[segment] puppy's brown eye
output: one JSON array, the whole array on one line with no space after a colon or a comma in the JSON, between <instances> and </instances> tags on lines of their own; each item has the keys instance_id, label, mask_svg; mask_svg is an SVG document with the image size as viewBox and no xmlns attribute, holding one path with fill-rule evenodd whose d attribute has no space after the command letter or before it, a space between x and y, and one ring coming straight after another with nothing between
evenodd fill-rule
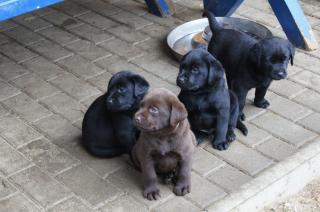
<instances>
[{"instance_id":1,"label":"puppy's brown eye","mask_svg":"<svg viewBox=\"0 0 320 212\"><path fill-rule=\"evenodd\" d=\"M193 74L194 73L198 73L199 72L199 68L197 66L193 66L192 69Z\"/></svg>"},{"instance_id":2,"label":"puppy's brown eye","mask_svg":"<svg viewBox=\"0 0 320 212\"><path fill-rule=\"evenodd\" d=\"M160 111L159 110L157 107L153 106L150 106L152 107L149 107L149 112L155 114L156 114Z\"/></svg>"}]
</instances>

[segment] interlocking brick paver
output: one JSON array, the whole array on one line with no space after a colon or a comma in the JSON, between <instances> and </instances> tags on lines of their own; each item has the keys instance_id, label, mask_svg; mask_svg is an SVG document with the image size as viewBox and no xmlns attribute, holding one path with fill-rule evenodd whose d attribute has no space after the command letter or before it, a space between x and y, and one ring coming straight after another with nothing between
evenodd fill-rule
<instances>
[{"instance_id":1,"label":"interlocking brick paver","mask_svg":"<svg viewBox=\"0 0 320 212\"><path fill-rule=\"evenodd\" d=\"M206 207L207 206L211 203L221 198L227 194L219 187L213 184L212 183L196 174L196 173L192 172L191 179L191 192L185 196L187 197L185 198L189 199L197 205L202 208ZM205 193L207 195L202 195Z\"/></svg>"},{"instance_id":2,"label":"interlocking brick paver","mask_svg":"<svg viewBox=\"0 0 320 212\"><path fill-rule=\"evenodd\" d=\"M14 18L14 20L25 27L26 27L33 31L37 31L45 28L51 26L51 23L50 23L39 17L34 15L35 14L28 13L27 14Z\"/></svg>"},{"instance_id":3,"label":"interlocking brick paver","mask_svg":"<svg viewBox=\"0 0 320 212\"><path fill-rule=\"evenodd\" d=\"M310 131L305 129L300 126L289 121L288 120L281 117L272 113L268 112L254 119L252 122L260 127L261 127L272 133L273 135L278 136L281 138L294 145L299 146L310 140L316 136L316 134Z\"/></svg>"},{"instance_id":4,"label":"interlocking brick paver","mask_svg":"<svg viewBox=\"0 0 320 212\"><path fill-rule=\"evenodd\" d=\"M12 38L25 45L30 45L34 43L38 42L44 39L44 38L30 30L22 26L18 26L16 27L11 29L4 32L6 35Z\"/></svg>"},{"instance_id":5,"label":"interlocking brick paver","mask_svg":"<svg viewBox=\"0 0 320 212\"><path fill-rule=\"evenodd\" d=\"M39 104L31 98L26 95L22 93L7 99L3 101L3 104L17 113L22 117L28 121L33 122L47 116L48 116L53 113L52 112L48 110L41 105Z\"/></svg>"},{"instance_id":6,"label":"interlocking brick paver","mask_svg":"<svg viewBox=\"0 0 320 212\"><path fill-rule=\"evenodd\" d=\"M9 42L9 38L3 34L0 33L0 45L4 44L5 43Z\"/></svg>"},{"instance_id":7,"label":"interlocking brick paver","mask_svg":"<svg viewBox=\"0 0 320 212\"><path fill-rule=\"evenodd\" d=\"M320 65L320 59L315 57L311 57L307 54L301 52L297 52L296 56L295 57L295 65L301 67L302 69L306 69L319 74L320 72L320 70L318 68Z\"/></svg>"},{"instance_id":8,"label":"interlocking brick paver","mask_svg":"<svg viewBox=\"0 0 320 212\"><path fill-rule=\"evenodd\" d=\"M306 90L306 88L305 88L299 84L289 80L283 80L279 81L273 81L269 89L278 94L286 98L291 99L293 98L302 92Z\"/></svg>"},{"instance_id":9,"label":"interlocking brick paver","mask_svg":"<svg viewBox=\"0 0 320 212\"><path fill-rule=\"evenodd\" d=\"M72 197L72 198L66 200L62 202L57 205L56 205L48 210L50 212L92 212L95 210L91 209L83 203L77 198L76 197Z\"/></svg>"},{"instance_id":10,"label":"interlocking brick paver","mask_svg":"<svg viewBox=\"0 0 320 212\"><path fill-rule=\"evenodd\" d=\"M121 13L117 13L117 14L110 16L114 19L118 21L135 29L140 29L144 27L152 24L152 22L148 21L148 20L141 17L133 14L129 12L122 11Z\"/></svg>"},{"instance_id":11,"label":"interlocking brick paver","mask_svg":"<svg viewBox=\"0 0 320 212\"><path fill-rule=\"evenodd\" d=\"M252 176L256 175L257 174L272 164L271 160L265 157L256 151L252 149L247 147L239 142L236 142L232 143L227 151L220 151L213 149L210 144L206 149L216 155L219 156L229 163L243 171L244 171Z\"/></svg>"},{"instance_id":12,"label":"interlocking brick paver","mask_svg":"<svg viewBox=\"0 0 320 212\"><path fill-rule=\"evenodd\" d=\"M163 19L165 18L160 18L149 13L144 14L146 15L140 16L145 19L161 25L166 26L172 28L179 25L183 23L183 21L179 19L174 17L175 16L170 17Z\"/></svg>"},{"instance_id":13,"label":"interlocking brick paver","mask_svg":"<svg viewBox=\"0 0 320 212\"><path fill-rule=\"evenodd\" d=\"M60 44L61 45L65 45L69 43L71 43L79 39L79 38L74 35L63 30L57 27L53 26L39 31L38 32L38 33Z\"/></svg>"},{"instance_id":14,"label":"interlocking brick paver","mask_svg":"<svg viewBox=\"0 0 320 212\"><path fill-rule=\"evenodd\" d=\"M124 195L122 196L121 196L114 201L107 203L101 210L101 212L124 211L134 211L145 212L149 211L146 206L134 199L130 196L128 195Z\"/></svg>"},{"instance_id":15,"label":"interlocking brick paver","mask_svg":"<svg viewBox=\"0 0 320 212\"><path fill-rule=\"evenodd\" d=\"M11 115L9 115L0 118L1 123L0 126L0 135L8 141L12 146L17 147L28 143L34 140L38 139L42 137L42 135L38 133L38 132L15 117Z\"/></svg>"},{"instance_id":16,"label":"interlocking brick paver","mask_svg":"<svg viewBox=\"0 0 320 212\"><path fill-rule=\"evenodd\" d=\"M195 171L202 176L205 176L216 169L217 169L225 164L224 162L205 150L201 148L197 148L193 156L193 170Z\"/></svg>"},{"instance_id":17,"label":"interlocking brick paver","mask_svg":"<svg viewBox=\"0 0 320 212\"><path fill-rule=\"evenodd\" d=\"M148 9L145 3L141 2L134 1L128 0L120 0L122 1L117 1L112 5L115 5L120 8L127 11L135 14L136 15L140 16L145 14L148 13Z\"/></svg>"},{"instance_id":18,"label":"interlocking brick paver","mask_svg":"<svg viewBox=\"0 0 320 212\"><path fill-rule=\"evenodd\" d=\"M17 62L20 63L29 59L31 59L37 56L36 54L27 49L15 42L11 42L0 46L0 52Z\"/></svg>"},{"instance_id":19,"label":"interlocking brick paver","mask_svg":"<svg viewBox=\"0 0 320 212\"><path fill-rule=\"evenodd\" d=\"M89 97L100 93L98 90L87 83L85 81L78 78L73 75L69 74L64 74L66 75L60 76L52 80L51 81L51 82L65 92L79 100L83 100Z\"/></svg>"},{"instance_id":20,"label":"interlocking brick paver","mask_svg":"<svg viewBox=\"0 0 320 212\"><path fill-rule=\"evenodd\" d=\"M54 10L51 11L51 12L42 16L42 18L43 18L51 23L52 23L58 26L65 28L70 28L78 26L82 24L82 23L73 18L72 17L65 14L61 12Z\"/></svg>"},{"instance_id":21,"label":"interlocking brick paver","mask_svg":"<svg viewBox=\"0 0 320 212\"><path fill-rule=\"evenodd\" d=\"M104 92L108 90L107 89L108 83L112 76L112 74L108 72L105 72L101 74L94 77L90 79L89 78L89 82L93 84L97 87L102 91Z\"/></svg>"},{"instance_id":22,"label":"interlocking brick paver","mask_svg":"<svg viewBox=\"0 0 320 212\"><path fill-rule=\"evenodd\" d=\"M18 152L13 148L4 140L0 137L0 172L7 176L24 168L28 167L28 166L32 164ZM8 189L10 190L14 190L11 185ZM0 187L0 191L2 190L6 191L6 189L1 189L1 184ZM1 191L0 196L3 195Z\"/></svg>"},{"instance_id":23,"label":"interlocking brick paver","mask_svg":"<svg viewBox=\"0 0 320 212\"><path fill-rule=\"evenodd\" d=\"M124 59L116 55L112 55L111 57L107 57L96 61L95 63L101 67L105 69L109 72L113 74L114 74L120 71L121 70L131 70L135 72L138 72L143 70L142 68L137 66L137 65L130 63ZM107 80L106 82L108 82Z\"/></svg>"},{"instance_id":24,"label":"interlocking brick paver","mask_svg":"<svg viewBox=\"0 0 320 212\"><path fill-rule=\"evenodd\" d=\"M42 40L42 41L35 43L29 47L38 53L48 58L53 61L56 61L72 55L73 53L67 50L61 46L51 41L47 40Z\"/></svg>"},{"instance_id":25,"label":"interlocking brick paver","mask_svg":"<svg viewBox=\"0 0 320 212\"><path fill-rule=\"evenodd\" d=\"M62 171L66 169L76 165L78 162L68 154L49 141L45 139L39 139L41 140L36 140L26 145L19 149L20 153L21 152L28 158L38 166L42 169L43 169L53 174L57 174Z\"/></svg>"},{"instance_id":26,"label":"interlocking brick paver","mask_svg":"<svg viewBox=\"0 0 320 212\"><path fill-rule=\"evenodd\" d=\"M58 145L62 145L67 142L71 142L76 138L77 138L81 135L81 131L77 128L73 126L72 125L71 123L57 115L53 115L48 117L47 117L35 122L34 125L44 133L49 136L52 140L52 142Z\"/></svg>"},{"instance_id":27,"label":"interlocking brick paver","mask_svg":"<svg viewBox=\"0 0 320 212\"><path fill-rule=\"evenodd\" d=\"M64 172L61 174L57 175L57 179L62 182L68 187L75 193L90 203L94 207L101 206L104 202L109 201L114 199L122 193L119 190L109 182L103 180L89 170L83 166L78 166Z\"/></svg>"},{"instance_id":28,"label":"interlocking brick paver","mask_svg":"<svg viewBox=\"0 0 320 212\"><path fill-rule=\"evenodd\" d=\"M271 138L262 144L257 147L257 149L265 155L266 155L278 161L280 161L286 158L296 152L297 150L294 146L290 145L287 143L276 138Z\"/></svg>"},{"instance_id":29,"label":"interlocking brick paver","mask_svg":"<svg viewBox=\"0 0 320 212\"><path fill-rule=\"evenodd\" d=\"M64 70L52 62L42 57L38 57L28 61L21 63L28 68L31 71L41 78L45 80L49 80L58 76L65 72L63 71Z\"/></svg>"},{"instance_id":30,"label":"interlocking brick paver","mask_svg":"<svg viewBox=\"0 0 320 212\"><path fill-rule=\"evenodd\" d=\"M151 24L153 25L149 25L141 29L141 31L145 33L151 37L158 39L163 40L164 36L165 38L168 33L169 33L169 29L166 27L162 26L158 24Z\"/></svg>"},{"instance_id":31,"label":"interlocking brick paver","mask_svg":"<svg viewBox=\"0 0 320 212\"><path fill-rule=\"evenodd\" d=\"M296 97L293 99L296 101L303 105L304 105L311 108L316 111L320 112L320 94L312 90L308 89L307 90Z\"/></svg>"},{"instance_id":32,"label":"interlocking brick paver","mask_svg":"<svg viewBox=\"0 0 320 212\"><path fill-rule=\"evenodd\" d=\"M10 80L22 75L28 73L28 70L23 67L20 65L15 63L7 58L4 57L0 55L0 71L1 69L0 75L3 79L8 80Z\"/></svg>"},{"instance_id":33,"label":"interlocking brick paver","mask_svg":"<svg viewBox=\"0 0 320 212\"><path fill-rule=\"evenodd\" d=\"M320 133L320 114L318 113L313 113L308 116L298 121L298 123L299 123L305 127L315 132Z\"/></svg>"},{"instance_id":34,"label":"interlocking brick paver","mask_svg":"<svg viewBox=\"0 0 320 212\"><path fill-rule=\"evenodd\" d=\"M36 99L40 99L54 94L60 92L59 90L47 82L38 77L34 74L26 74L13 80L12 82L15 86L19 88L31 96Z\"/></svg>"},{"instance_id":35,"label":"interlocking brick paver","mask_svg":"<svg viewBox=\"0 0 320 212\"><path fill-rule=\"evenodd\" d=\"M106 57L111 56L111 53L100 47L96 45L89 41L81 40L78 41L65 46L69 49L73 51L87 59L93 61Z\"/></svg>"},{"instance_id":36,"label":"interlocking brick paver","mask_svg":"<svg viewBox=\"0 0 320 212\"><path fill-rule=\"evenodd\" d=\"M94 1L85 1L80 3L82 4L89 9L98 13L105 16L110 16L117 13L121 11L121 9L113 5L101 0L98 0Z\"/></svg>"},{"instance_id":37,"label":"interlocking brick paver","mask_svg":"<svg viewBox=\"0 0 320 212\"><path fill-rule=\"evenodd\" d=\"M308 108L294 102L278 95L274 94L272 96L271 103L269 107L269 109L275 113L279 114L288 119L295 121L303 117L304 117L310 113L311 113L311 110Z\"/></svg>"},{"instance_id":38,"label":"interlocking brick paver","mask_svg":"<svg viewBox=\"0 0 320 212\"><path fill-rule=\"evenodd\" d=\"M222 187L228 191L229 192L231 192L236 190L244 184L252 179L253 178L248 175L229 165L227 165L215 171L208 176L208 180L209 180Z\"/></svg>"},{"instance_id":39,"label":"interlocking brick paver","mask_svg":"<svg viewBox=\"0 0 320 212\"><path fill-rule=\"evenodd\" d=\"M6 99L16 95L20 93L20 91L6 82L2 80L0 80L0 101L2 101Z\"/></svg>"},{"instance_id":40,"label":"interlocking brick paver","mask_svg":"<svg viewBox=\"0 0 320 212\"><path fill-rule=\"evenodd\" d=\"M10 195L11 195L17 191L17 189L12 186L7 180L0 177L0 201L5 198L9 196ZM1 205L1 201L0 203Z\"/></svg>"},{"instance_id":41,"label":"interlocking brick paver","mask_svg":"<svg viewBox=\"0 0 320 212\"><path fill-rule=\"evenodd\" d=\"M248 133L249 132L247 136L244 136L241 132L237 133L237 139L248 146L253 147L263 142L269 138L271 138L271 135L267 132L260 128L256 127L256 126L249 123L245 123L248 129Z\"/></svg>"},{"instance_id":42,"label":"interlocking brick paver","mask_svg":"<svg viewBox=\"0 0 320 212\"><path fill-rule=\"evenodd\" d=\"M313 72L307 71L302 71L291 77L290 78L295 81L303 85L316 91L320 92L320 75L312 73Z\"/></svg>"},{"instance_id":43,"label":"interlocking brick paver","mask_svg":"<svg viewBox=\"0 0 320 212\"><path fill-rule=\"evenodd\" d=\"M93 42L96 44L98 44L104 41L105 41L109 40L113 38L113 36L106 32L100 29L99 29L87 24L84 24L77 27L75 27L69 30L81 37L88 40Z\"/></svg>"},{"instance_id":44,"label":"interlocking brick paver","mask_svg":"<svg viewBox=\"0 0 320 212\"><path fill-rule=\"evenodd\" d=\"M78 4L68 1L66 2L55 5L53 5L53 7L71 16L75 17L89 12L89 10L88 10L82 6Z\"/></svg>"},{"instance_id":45,"label":"interlocking brick paver","mask_svg":"<svg viewBox=\"0 0 320 212\"><path fill-rule=\"evenodd\" d=\"M121 189L123 192L131 195L137 200L149 208L152 208L158 205L172 197L174 195L171 189L172 188L167 185L158 184L160 190L161 198L161 199L157 201L150 201L146 199L142 196L143 188L141 176L141 173L137 171L130 167L125 167L110 175L107 179L117 187Z\"/></svg>"},{"instance_id":46,"label":"interlocking brick paver","mask_svg":"<svg viewBox=\"0 0 320 212\"><path fill-rule=\"evenodd\" d=\"M55 112L63 116L72 122L73 122L83 117L84 113L86 110L85 106L81 104L77 101L64 93L60 93L41 100L41 102L45 104L46 106L50 108Z\"/></svg>"},{"instance_id":47,"label":"interlocking brick paver","mask_svg":"<svg viewBox=\"0 0 320 212\"><path fill-rule=\"evenodd\" d=\"M84 14L78 17L76 17L84 22L85 22L103 30L110 28L119 24L116 22L106 17L105 17L93 12L89 12L89 13Z\"/></svg>"},{"instance_id":48,"label":"interlocking brick paver","mask_svg":"<svg viewBox=\"0 0 320 212\"><path fill-rule=\"evenodd\" d=\"M16 186L17 186L24 192L29 195L39 203L42 207L46 207L51 205L71 195L70 191L55 180L46 174L37 167L33 166L33 167L26 169L21 172L10 177L10 180L14 182Z\"/></svg>"},{"instance_id":49,"label":"interlocking brick paver","mask_svg":"<svg viewBox=\"0 0 320 212\"><path fill-rule=\"evenodd\" d=\"M177 197L170 200L169 200L163 204L162 204L154 209L153 211L158 212L175 212L179 211L188 212L197 212L201 211L201 209L197 207L189 201L188 201L184 198Z\"/></svg>"},{"instance_id":50,"label":"interlocking brick paver","mask_svg":"<svg viewBox=\"0 0 320 212\"><path fill-rule=\"evenodd\" d=\"M109 51L117 55L124 57L129 60L140 56L144 53L141 50L130 44L120 40L121 39L112 39L112 40L105 42L104 42L99 45L105 48Z\"/></svg>"},{"instance_id":51,"label":"interlocking brick paver","mask_svg":"<svg viewBox=\"0 0 320 212\"><path fill-rule=\"evenodd\" d=\"M0 212L9 212L7 211L14 212L40 212L40 210L34 203L29 200L24 196L20 194L19 194L6 199L0 201L1 208L0 206Z\"/></svg>"},{"instance_id":52,"label":"interlocking brick paver","mask_svg":"<svg viewBox=\"0 0 320 212\"><path fill-rule=\"evenodd\" d=\"M9 112L9 111L5 109L1 104L0 106L0 117L1 117L8 114Z\"/></svg>"},{"instance_id":53,"label":"interlocking brick paver","mask_svg":"<svg viewBox=\"0 0 320 212\"><path fill-rule=\"evenodd\" d=\"M121 25L108 29L108 33L109 32L115 36L125 41L133 44L141 42L145 40L149 39L149 37L143 33L142 33L131 28L123 25Z\"/></svg>"},{"instance_id":54,"label":"interlocking brick paver","mask_svg":"<svg viewBox=\"0 0 320 212\"><path fill-rule=\"evenodd\" d=\"M58 65L59 63L60 65L74 74L86 80L87 79L102 73L106 70L104 70L87 60L78 55L75 55L58 61Z\"/></svg>"}]
</instances>

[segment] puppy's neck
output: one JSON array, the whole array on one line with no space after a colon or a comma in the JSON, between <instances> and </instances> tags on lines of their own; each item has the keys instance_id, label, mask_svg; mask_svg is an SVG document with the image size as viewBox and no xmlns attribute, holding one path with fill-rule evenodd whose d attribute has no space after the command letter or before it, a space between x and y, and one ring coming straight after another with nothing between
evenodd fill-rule
<instances>
[{"instance_id":1,"label":"puppy's neck","mask_svg":"<svg viewBox=\"0 0 320 212\"><path fill-rule=\"evenodd\" d=\"M159 130L157 131L149 132L147 133L154 136L158 136L160 137L165 136L163 137L168 136L170 136L177 133L180 128L185 124L183 123L187 120L184 120L180 122L177 125L173 126L169 126L165 128Z\"/></svg>"}]
</instances>

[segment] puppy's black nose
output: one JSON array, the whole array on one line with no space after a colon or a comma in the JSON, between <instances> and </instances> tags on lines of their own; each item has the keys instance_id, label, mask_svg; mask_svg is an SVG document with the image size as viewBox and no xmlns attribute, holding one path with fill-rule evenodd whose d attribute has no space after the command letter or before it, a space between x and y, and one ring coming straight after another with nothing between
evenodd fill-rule
<instances>
[{"instance_id":1,"label":"puppy's black nose","mask_svg":"<svg viewBox=\"0 0 320 212\"><path fill-rule=\"evenodd\" d=\"M186 81L186 77L184 76L180 76L178 79L178 80L180 83L184 83Z\"/></svg>"},{"instance_id":2,"label":"puppy's black nose","mask_svg":"<svg viewBox=\"0 0 320 212\"><path fill-rule=\"evenodd\" d=\"M110 104L113 104L114 101L113 98L110 98L106 101Z\"/></svg>"},{"instance_id":3,"label":"puppy's black nose","mask_svg":"<svg viewBox=\"0 0 320 212\"><path fill-rule=\"evenodd\" d=\"M285 78L286 76L286 72L285 71L281 71L277 73L278 77L281 78Z\"/></svg>"}]
</instances>

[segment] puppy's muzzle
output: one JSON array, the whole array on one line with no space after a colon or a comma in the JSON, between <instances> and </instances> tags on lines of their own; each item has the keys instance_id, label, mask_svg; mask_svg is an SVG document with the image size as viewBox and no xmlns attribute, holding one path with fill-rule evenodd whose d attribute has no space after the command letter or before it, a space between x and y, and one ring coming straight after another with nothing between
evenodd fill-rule
<instances>
[{"instance_id":1,"label":"puppy's muzzle","mask_svg":"<svg viewBox=\"0 0 320 212\"><path fill-rule=\"evenodd\" d=\"M287 75L286 71L282 70L281 71L274 73L274 77L272 77L276 80L279 80L284 79L288 76Z\"/></svg>"}]
</instances>

